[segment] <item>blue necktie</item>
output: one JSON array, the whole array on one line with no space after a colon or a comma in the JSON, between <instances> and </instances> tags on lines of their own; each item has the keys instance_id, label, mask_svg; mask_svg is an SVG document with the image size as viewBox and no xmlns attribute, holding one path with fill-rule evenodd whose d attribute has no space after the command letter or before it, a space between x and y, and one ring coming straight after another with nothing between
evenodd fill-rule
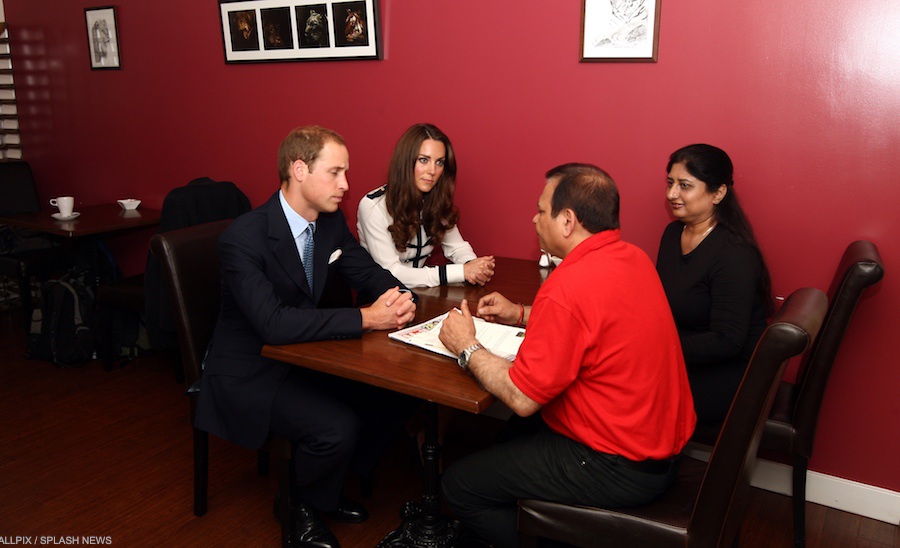
<instances>
[{"instance_id":1,"label":"blue necktie","mask_svg":"<svg viewBox=\"0 0 900 548\"><path fill-rule=\"evenodd\" d=\"M314 248L314 225L309 224L306 230L307 236L305 244L304 243L302 262L311 293L313 292L313 262Z\"/></svg>"}]
</instances>

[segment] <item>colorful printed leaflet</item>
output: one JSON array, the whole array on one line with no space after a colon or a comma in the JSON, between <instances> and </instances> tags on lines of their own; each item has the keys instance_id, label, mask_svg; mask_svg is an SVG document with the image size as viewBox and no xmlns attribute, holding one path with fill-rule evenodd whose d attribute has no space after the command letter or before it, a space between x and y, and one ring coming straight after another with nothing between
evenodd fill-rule
<instances>
[{"instance_id":1,"label":"colorful printed leaflet","mask_svg":"<svg viewBox=\"0 0 900 548\"><path fill-rule=\"evenodd\" d=\"M478 318L474 318L477 339L489 351L510 361L514 360L525 335L525 328L516 327L488 322ZM454 310L417 325L409 327L399 331L389 333L390 338L434 352L454 359L458 357L449 351L439 340L440 329L445 318L452 312L459 313L458 309Z\"/></svg>"}]
</instances>

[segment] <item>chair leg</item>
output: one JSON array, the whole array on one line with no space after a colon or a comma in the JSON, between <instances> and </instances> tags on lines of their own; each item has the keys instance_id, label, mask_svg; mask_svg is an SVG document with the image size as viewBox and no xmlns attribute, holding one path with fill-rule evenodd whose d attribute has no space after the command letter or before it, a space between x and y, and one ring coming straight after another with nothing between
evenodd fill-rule
<instances>
[{"instance_id":1,"label":"chair leg","mask_svg":"<svg viewBox=\"0 0 900 548\"><path fill-rule=\"evenodd\" d=\"M266 476L269 472L270 456L268 452L260 449L257 453L257 463L258 475L262 476Z\"/></svg>"},{"instance_id":2,"label":"chair leg","mask_svg":"<svg viewBox=\"0 0 900 548\"><path fill-rule=\"evenodd\" d=\"M174 371L175 379L176 383L180 384L184 384L186 382L184 368L182 361L181 354L177 347L174 351L175 355L174 366Z\"/></svg>"},{"instance_id":3,"label":"chair leg","mask_svg":"<svg viewBox=\"0 0 900 548\"><path fill-rule=\"evenodd\" d=\"M368 499L372 497L374 492L374 479L371 474L370 476L360 478L360 490L362 498Z\"/></svg>"},{"instance_id":4,"label":"chair leg","mask_svg":"<svg viewBox=\"0 0 900 548\"><path fill-rule=\"evenodd\" d=\"M808 466L808 459L798 455L794 455L793 464L793 492L792 503L794 534L794 545L797 547L805 547L805 514L806 492L806 482Z\"/></svg>"},{"instance_id":5,"label":"chair leg","mask_svg":"<svg viewBox=\"0 0 900 548\"><path fill-rule=\"evenodd\" d=\"M26 337L30 334L31 330L32 313L33 309L31 289L32 289L30 277L27 272L24 272L24 267L22 267L23 271L19 273L18 279L20 303L22 311Z\"/></svg>"},{"instance_id":6,"label":"chair leg","mask_svg":"<svg viewBox=\"0 0 900 548\"><path fill-rule=\"evenodd\" d=\"M294 463L293 458L289 459L279 459L279 507L276 508L277 517L281 525L282 547L287 548L291 546L290 539L292 527L293 512L291 512L291 497L292 487L294 483Z\"/></svg>"},{"instance_id":7,"label":"chair leg","mask_svg":"<svg viewBox=\"0 0 900 548\"><path fill-rule=\"evenodd\" d=\"M194 514L197 516L204 516L207 510L208 478L208 434L200 429L193 428L194 444Z\"/></svg>"},{"instance_id":8,"label":"chair leg","mask_svg":"<svg viewBox=\"0 0 900 548\"><path fill-rule=\"evenodd\" d=\"M117 352L116 351L113 333L114 329L114 322L113 313L109 306L101 305L97 307L98 318L102 331L102 341L104 348L102 357L105 371L112 371L114 368L114 364Z\"/></svg>"}]
</instances>

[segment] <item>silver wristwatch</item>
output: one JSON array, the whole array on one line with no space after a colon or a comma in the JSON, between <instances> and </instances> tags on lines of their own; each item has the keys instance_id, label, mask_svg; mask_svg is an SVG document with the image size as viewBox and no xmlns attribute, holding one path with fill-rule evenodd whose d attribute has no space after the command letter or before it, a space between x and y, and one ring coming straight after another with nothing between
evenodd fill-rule
<instances>
[{"instance_id":1,"label":"silver wristwatch","mask_svg":"<svg viewBox=\"0 0 900 548\"><path fill-rule=\"evenodd\" d=\"M480 349L484 349L483 345L479 343L475 343L461 351L458 357L458 363L459 367L465 371L468 371L468 367L471 356L474 352Z\"/></svg>"}]
</instances>

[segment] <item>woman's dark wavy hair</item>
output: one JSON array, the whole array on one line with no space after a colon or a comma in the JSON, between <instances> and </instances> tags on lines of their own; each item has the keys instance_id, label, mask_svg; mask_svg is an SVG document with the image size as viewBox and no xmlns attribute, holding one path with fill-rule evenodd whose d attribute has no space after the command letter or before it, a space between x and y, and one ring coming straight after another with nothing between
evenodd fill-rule
<instances>
[{"instance_id":1,"label":"woman's dark wavy hair","mask_svg":"<svg viewBox=\"0 0 900 548\"><path fill-rule=\"evenodd\" d=\"M751 224L741 207L733 185L733 164L726 152L719 148L706 144L693 144L679 149L671 154L666 168L667 174L675 164L682 163L691 175L704 183L708 193L715 193L723 184L728 188L725 196L714 208L715 221L733 235L741 243L753 249L760 261L762 269L757 289L758 294L765 304L767 316L771 316L774 310L771 287L771 278L760 248L755 238Z\"/></svg>"},{"instance_id":2,"label":"woman's dark wavy hair","mask_svg":"<svg viewBox=\"0 0 900 548\"><path fill-rule=\"evenodd\" d=\"M432 245L439 246L446 231L454 227L458 220L459 213L453 202L457 168L454 150L448 137L433 124L421 123L410 127L398 140L391 159L386 187L386 208L394 221L388 229L397 250L403 252L417 232L421 223L431 240ZM414 171L422 142L429 139L444 143L446 154L442 175L429 193L423 195L415 186Z\"/></svg>"}]
</instances>

